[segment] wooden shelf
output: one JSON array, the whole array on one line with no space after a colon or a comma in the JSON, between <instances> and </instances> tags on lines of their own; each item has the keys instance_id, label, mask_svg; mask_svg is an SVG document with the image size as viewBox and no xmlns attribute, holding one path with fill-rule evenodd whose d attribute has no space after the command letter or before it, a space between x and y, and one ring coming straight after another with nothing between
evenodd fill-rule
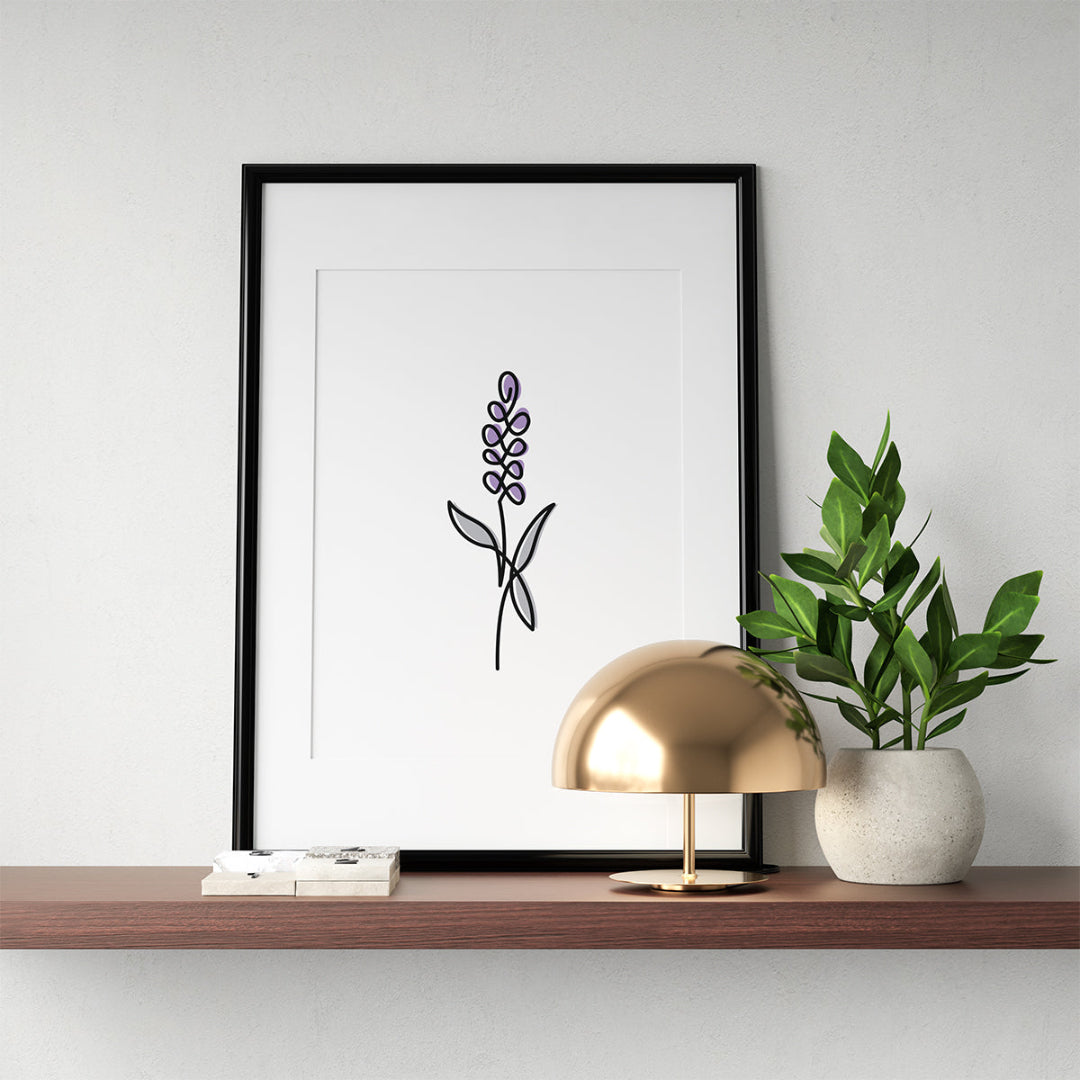
<instances>
[{"instance_id":1,"label":"wooden shelf","mask_svg":"<svg viewBox=\"0 0 1080 1080\"><path fill-rule=\"evenodd\" d=\"M962 883L936 886L868 886L841 882L825 867L790 868L757 886L720 894L664 895L617 886L601 873L497 874L409 873L391 898L201 897L200 880L209 870L197 867L17 867L0 870L0 945L5 948L461 948L473 949L806 948L1075 948L1080 946L1080 874L1076 867L976 867Z\"/></svg>"}]
</instances>

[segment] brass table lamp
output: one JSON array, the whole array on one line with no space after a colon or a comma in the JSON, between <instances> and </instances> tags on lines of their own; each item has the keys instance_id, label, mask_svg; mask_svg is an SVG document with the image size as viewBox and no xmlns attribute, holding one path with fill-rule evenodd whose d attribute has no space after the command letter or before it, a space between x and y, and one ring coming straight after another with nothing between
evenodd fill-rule
<instances>
[{"instance_id":1,"label":"brass table lamp","mask_svg":"<svg viewBox=\"0 0 1080 1080\"><path fill-rule=\"evenodd\" d=\"M642 870L611 876L616 880L667 891L719 890L764 877L739 871L695 870L694 798L697 793L758 793L821 788L825 782L825 761L817 728L804 702L794 687L761 659L738 648L705 641L681 640L652 644L630 651L604 667L586 683L569 707L558 734L553 758L553 784L561 788L608 792L679 793L683 795L683 870Z\"/></svg>"}]
</instances>

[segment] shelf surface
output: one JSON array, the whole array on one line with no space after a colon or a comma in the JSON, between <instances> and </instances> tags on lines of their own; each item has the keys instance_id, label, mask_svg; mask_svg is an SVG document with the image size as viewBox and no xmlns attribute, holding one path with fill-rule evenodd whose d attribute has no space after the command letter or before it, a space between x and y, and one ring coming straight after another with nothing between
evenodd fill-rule
<instances>
[{"instance_id":1,"label":"shelf surface","mask_svg":"<svg viewBox=\"0 0 1080 1080\"><path fill-rule=\"evenodd\" d=\"M975 867L963 882L936 886L870 886L839 881L827 867L789 867L758 885L719 894L661 894L618 885L601 873L407 873L390 898L300 897L202 897L199 882L210 871L203 867L11 867L0 870L0 946L7 948L566 948L1080 948L1080 869L1073 867Z\"/></svg>"}]
</instances>

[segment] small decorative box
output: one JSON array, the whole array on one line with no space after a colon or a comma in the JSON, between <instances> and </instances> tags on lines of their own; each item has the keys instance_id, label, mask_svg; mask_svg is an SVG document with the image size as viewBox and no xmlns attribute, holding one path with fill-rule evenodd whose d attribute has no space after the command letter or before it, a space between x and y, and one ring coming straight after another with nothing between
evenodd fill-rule
<instances>
[{"instance_id":1,"label":"small decorative box","mask_svg":"<svg viewBox=\"0 0 1080 1080\"><path fill-rule=\"evenodd\" d=\"M398 874L400 866L400 848L390 846L350 847L313 847L292 867L298 881L343 882L379 881L386 882Z\"/></svg>"},{"instance_id":2,"label":"small decorative box","mask_svg":"<svg viewBox=\"0 0 1080 1080\"><path fill-rule=\"evenodd\" d=\"M296 878L292 872L273 871L264 873L235 871L215 870L202 879L201 893L205 896L254 895L279 896L294 896L296 891Z\"/></svg>"},{"instance_id":3,"label":"small decorative box","mask_svg":"<svg viewBox=\"0 0 1080 1080\"><path fill-rule=\"evenodd\" d=\"M307 853L302 849L253 849L221 852L214 860L212 869L216 871L228 871L248 873L283 872L291 872L294 868L294 863Z\"/></svg>"}]
</instances>

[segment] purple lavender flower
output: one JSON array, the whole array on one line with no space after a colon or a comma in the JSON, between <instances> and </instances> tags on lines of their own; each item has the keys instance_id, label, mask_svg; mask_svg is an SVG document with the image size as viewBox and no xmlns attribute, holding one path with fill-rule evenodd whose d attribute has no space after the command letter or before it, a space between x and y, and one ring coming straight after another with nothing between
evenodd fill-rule
<instances>
[{"instance_id":1,"label":"purple lavender flower","mask_svg":"<svg viewBox=\"0 0 1080 1080\"><path fill-rule=\"evenodd\" d=\"M480 478L485 491L496 497L499 517L499 538L482 522L461 510L450 500L447 505L451 522L458 533L471 543L494 552L497 566L497 583L501 590L496 629L495 652L495 669L500 669L502 619L508 597L522 622L531 631L535 630L536 618L534 601L522 573L533 557L542 530L555 504L549 504L539 511L526 527L512 554L508 553L505 501L514 506L523 506L527 494L523 481L525 470L523 459L529 446L521 436L530 429L531 418L527 409L516 407L521 393L521 384L515 372L505 371L498 378L498 397L488 402L487 415L491 422L481 427L482 459L487 468Z\"/></svg>"},{"instance_id":2,"label":"purple lavender flower","mask_svg":"<svg viewBox=\"0 0 1080 1080\"><path fill-rule=\"evenodd\" d=\"M492 422L481 427L481 438L485 446L482 455L485 464L496 466L495 470L486 471L482 477L483 486L489 493L499 497L501 506L504 497L517 506L525 501L525 489L521 481L524 475L524 463L520 460L528 450L527 444L521 437L530 427L531 419L528 409L515 409L521 390L520 380L514 373L506 371L498 379L499 397L488 402L487 413ZM514 483L507 483L508 476Z\"/></svg>"},{"instance_id":3,"label":"purple lavender flower","mask_svg":"<svg viewBox=\"0 0 1080 1080\"><path fill-rule=\"evenodd\" d=\"M506 371L500 375L498 383L500 399L509 411L513 408L520 394L520 382L514 372Z\"/></svg>"}]
</instances>

